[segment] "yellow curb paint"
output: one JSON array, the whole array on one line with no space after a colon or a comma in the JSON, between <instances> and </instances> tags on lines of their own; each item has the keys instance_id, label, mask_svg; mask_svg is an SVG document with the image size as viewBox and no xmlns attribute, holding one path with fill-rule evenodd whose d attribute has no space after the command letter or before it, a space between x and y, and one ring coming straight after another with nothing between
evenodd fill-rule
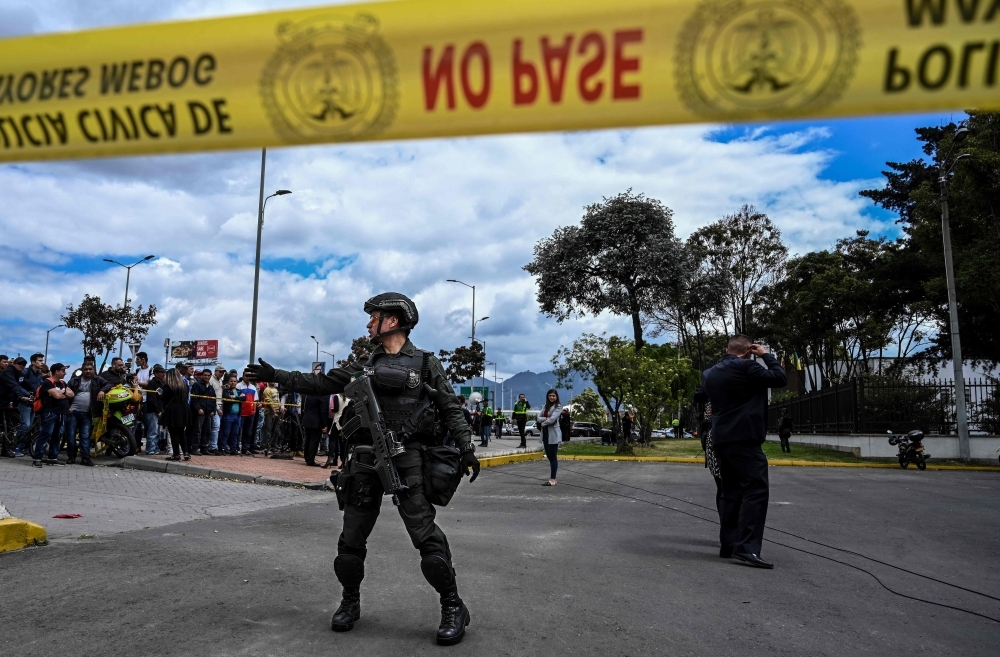
<instances>
[{"instance_id":1,"label":"yellow curb paint","mask_svg":"<svg viewBox=\"0 0 1000 657\"><path fill-rule=\"evenodd\" d=\"M21 549L30 545L43 545L47 543L47 536L44 527L28 521L16 518L7 518L0 521L0 552L7 552Z\"/></svg>"},{"instance_id":2,"label":"yellow curb paint","mask_svg":"<svg viewBox=\"0 0 1000 657\"><path fill-rule=\"evenodd\" d=\"M525 453L493 457L488 457L480 459L480 464L482 468L493 467L510 464L519 463L537 460L541 460L545 456L540 452L529 452Z\"/></svg>"},{"instance_id":3,"label":"yellow curb paint","mask_svg":"<svg viewBox=\"0 0 1000 657\"><path fill-rule=\"evenodd\" d=\"M575 455L560 455L559 460L613 461L658 462L703 464L704 460L700 458L680 457L651 457L617 456ZM866 462L860 463L828 462L821 462L801 460L769 460L770 466L825 467L866 468L889 469L900 469L897 463L889 463ZM968 465L941 465L927 464L927 470L979 471L1000 472L1000 467Z\"/></svg>"}]
</instances>

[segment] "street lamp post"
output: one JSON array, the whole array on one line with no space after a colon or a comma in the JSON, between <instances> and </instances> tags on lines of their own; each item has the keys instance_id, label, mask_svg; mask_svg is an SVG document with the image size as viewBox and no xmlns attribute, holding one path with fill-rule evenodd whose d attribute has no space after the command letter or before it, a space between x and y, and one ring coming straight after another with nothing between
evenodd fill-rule
<instances>
[{"instance_id":1,"label":"street lamp post","mask_svg":"<svg viewBox=\"0 0 1000 657\"><path fill-rule=\"evenodd\" d=\"M45 353L44 358L46 364L48 360L47 355L49 343L49 334L53 331L59 328L65 327L65 324L60 324L46 331Z\"/></svg>"},{"instance_id":2,"label":"street lamp post","mask_svg":"<svg viewBox=\"0 0 1000 657\"><path fill-rule=\"evenodd\" d=\"M156 257L153 255L149 255L131 265L125 265L114 260L105 258L104 261L115 264L126 268L127 272L124 307L127 309L129 305L128 292L130 280L130 272L132 268ZM120 336L119 353L119 357L123 357L123 348L124 330Z\"/></svg>"},{"instance_id":3,"label":"street lamp post","mask_svg":"<svg viewBox=\"0 0 1000 657\"><path fill-rule=\"evenodd\" d=\"M967 419L966 396L957 310L957 296L953 261L949 219L948 190L948 178L958 161L970 155L966 153L958 156L949 167L948 160L955 145L962 142L968 136L968 129L962 126L954 134L951 147L939 164L939 177L942 230L949 310L949 320L952 348L955 386L956 418L960 460L967 463L971 457Z\"/></svg>"},{"instance_id":4,"label":"street lamp post","mask_svg":"<svg viewBox=\"0 0 1000 657\"><path fill-rule=\"evenodd\" d=\"M264 213L267 201L270 197L292 194L289 190L279 190L265 198L264 192L266 148L262 148L261 177L259 197L259 207L257 233L255 266L251 333L249 362L253 364L255 360L256 334L257 324L259 281L262 231L264 220Z\"/></svg>"},{"instance_id":5,"label":"street lamp post","mask_svg":"<svg viewBox=\"0 0 1000 657\"><path fill-rule=\"evenodd\" d=\"M314 360L318 361L319 359L319 352L320 354L319 346L319 342L316 338L315 336L309 336L315 341L316 345L316 359Z\"/></svg>"},{"instance_id":6,"label":"street lamp post","mask_svg":"<svg viewBox=\"0 0 1000 657\"><path fill-rule=\"evenodd\" d=\"M336 361L335 356L333 353L321 350L320 354L321 353L331 356L331 369L334 369L336 366Z\"/></svg>"},{"instance_id":7,"label":"street lamp post","mask_svg":"<svg viewBox=\"0 0 1000 657\"><path fill-rule=\"evenodd\" d=\"M470 339L474 342L475 340L475 328L477 321L475 318L475 293L476 287L475 285L471 285L456 279L447 279L447 282L459 283L471 289L472 291L472 334ZM487 320L487 317L482 318Z\"/></svg>"}]
</instances>

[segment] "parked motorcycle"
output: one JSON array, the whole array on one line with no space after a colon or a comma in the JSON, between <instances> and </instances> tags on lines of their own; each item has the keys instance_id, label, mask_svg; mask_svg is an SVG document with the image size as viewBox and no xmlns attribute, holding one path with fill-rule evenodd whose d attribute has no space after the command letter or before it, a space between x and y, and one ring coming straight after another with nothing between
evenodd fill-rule
<instances>
[{"instance_id":1,"label":"parked motorcycle","mask_svg":"<svg viewBox=\"0 0 1000 657\"><path fill-rule=\"evenodd\" d=\"M99 440L104 443L107 451L112 453L119 458L136 454L137 446L134 430L136 423L136 416L141 398L141 393L136 389L120 386L115 386L105 396L106 407L105 424L101 433L95 432Z\"/></svg>"},{"instance_id":2,"label":"parked motorcycle","mask_svg":"<svg viewBox=\"0 0 1000 657\"><path fill-rule=\"evenodd\" d=\"M906 469L910 463L914 463L919 470L926 470L926 460L932 457L930 454L925 452L922 442L924 435L922 431L918 430L914 430L909 432L906 436L896 436L892 435L888 438L890 445L896 445L898 449L898 459L901 468Z\"/></svg>"}]
</instances>

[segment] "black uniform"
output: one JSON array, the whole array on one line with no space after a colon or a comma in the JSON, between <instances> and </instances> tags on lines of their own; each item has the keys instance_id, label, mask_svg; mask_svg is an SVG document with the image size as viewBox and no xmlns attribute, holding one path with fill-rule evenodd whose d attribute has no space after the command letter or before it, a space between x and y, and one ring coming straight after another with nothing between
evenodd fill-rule
<instances>
[{"instance_id":1,"label":"black uniform","mask_svg":"<svg viewBox=\"0 0 1000 657\"><path fill-rule=\"evenodd\" d=\"M409 418L420 402L422 383L426 382L438 392L435 404L439 416L455 442L460 449L471 441L471 432L441 364L431 353L417 349L408 339L398 354L387 354L380 344L374 351L366 366L390 365L405 368L411 373L406 388L399 395L379 395L379 402L390 430L401 431L403 422ZM435 522L436 510L423 494L422 457L420 447L440 440L433 428L426 427L403 442L407 452L393 459L401 478L409 489L400 495L398 510L411 541L423 558L422 569L429 582L440 592L442 583L425 565L435 555L443 558L451 571L451 554L445 534ZM336 574L344 586L358 585L363 577L363 562L367 553L367 542L379 515L384 492L377 474L357 471L344 511L344 525L338 544L338 558L335 563ZM357 372L338 368L324 374L311 374L276 370L274 379L280 384L297 391L313 395L340 394ZM371 444L370 437L358 431L349 438L350 444ZM446 586L454 585L453 570L446 579ZM360 563L344 556L356 557Z\"/></svg>"}]
</instances>

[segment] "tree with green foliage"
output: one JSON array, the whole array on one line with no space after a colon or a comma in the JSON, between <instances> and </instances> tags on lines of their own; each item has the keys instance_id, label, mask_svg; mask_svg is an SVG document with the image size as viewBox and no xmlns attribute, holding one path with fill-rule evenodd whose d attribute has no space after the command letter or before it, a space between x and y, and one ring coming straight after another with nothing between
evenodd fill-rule
<instances>
[{"instance_id":1,"label":"tree with green foliage","mask_svg":"<svg viewBox=\"0 0 1000 657\"><path fill-rule=\"evenodd\" d=\"M949 183L950 223L963 356L971 360L995 364L1000 363L1000 300L1000 173L1000 112L969 111L963 126L969 130L968 137L953 149L953 136L960 125L953 123L916 129L917 140L923 143L923 152L927 157L904 163L888 162L885 188L864 190L860 194L885 209L897 213L904 233L904 248L908 255L907 266L900 274L901 279L920 286L937 330L930 338L929 354L941 359L950 359L951 348L941 226L939 165L951 149L950 165L959 154L970 154L956 165Z\"/></svg>"},{"instance_id":2,"label":"tree with green foliage","mask_svg":"<svg viewBox=\"0 0 1000 657\"><path fill-rule=\"evenodd\" d=\"M798 354L808 364L815 366L819 379L815 381L813 369L806 369L813 389L862 376L893 373L902 368L907 358L925 346L928 332L929 310L919 286L906 277L909 255L903 242L870 237L868 231L858 231L855 237L838 240L834 249L808 253L788 262L786 276L779 282L764 291L762 309L756 320L772 348L779 352Z\"/></svg>"},{"instance_id":3,"label":"tree with green foliage","mask_svg":"<svg viewBox=\"0 0 1000 657\"><path fill-rule=\"evenodd\" d=\"M710 306L721 305L725 309L722 318L722 332L727 335L731 326L733 333L752 333L752 318L749 314L757 305L758 296L764 288L778 282L784 274L788 250L782 240L781 232L765 213L758 212L753 205L744 205L736 212L695 231L688 240L689 249L707 265L709 274L708 280L713 284L713 294L721 295L721 301L711 297Z\"/></svg>"},{"instance_id":4,"label":"tree with green foliage","mask_svg":"<svg viewBox=\"0 0 1000 657\"><path fill-rule=\"evenodd\" d=\"M604 404L608 415L611 419L613 435L617 437L620 452L624 449L619 418L619 411L622 403L621 398L617 396L618 374L624 365L614 356L621 352L615 348L631 343L617 336L606 337L606 335L584 334L569 347L562 347L552 359L556 381L556 387L565 387L575 373L592 382L596 388L597 395Z\"/></svg>"},{"instance_id":5,"label":"tree with green foliage","mask_svg":"<svg viewBox=\"0 0 1000 657\"><path fill-rule=\"evenodd\" d=\"M678 402L691 396L700 377L692 369L690 361L685 358L678 358L678 351L672 345L648 345L637 352L631 344L619 344L611 348L610 357L622 367L610 377L609 386L615 390L615 396L636 410L640 426L640 442L649 444L652 429L657 426L662 415L676 412Z\"/></svg>"},{"instance_id":6,"label":"tree with green foliage","mask_svg":"<svg viewBox=\"0 0 1000 657\"><path fill-rule=\"evenodd\" d=\"M462 383L481 374L485 365L485 354L482 344L474 340L470 347L460 346L453 351L439 350L439 358L442 364L446 365L445 370L446 375L452 383Z\"/></svg>"},{"instance_id":7,"label":"tree with green foliage","mask_svg":"<svg viewBox=\"0 0 1000 657\"><path fill-rule=\"evenodd\" d=\"M600 396L592 388L588 387L569 401L575 408L574 419L579 421L592 423L602 428L608 423L608 414Z\"/></svg>"},{"instance_id":8,"label":"tree with green foliage","mask_svg":"<svg viewBox=\"0 0 1000 657\"><path fill-rule=\"evenodd\" d=\"M367 362L377 345L367 334L353 339L347 358L337 361L337 365L342 368L349 369L360 369Z\"/></svg>"},{"instance_id":9,"label":"tree with green foliage","mask_svg":"<svg viewBox=\"0 0 1000 657\"><path fill-rule=\"evenodd\" d=\"M99 371L103 371L108 359L121 339L128 343L141 342L156 323L157 308L152 304L145 310L141 304L137 306L109 305L103 303L99 296L86 295L77 307L70 303L61 319L67 328L79 330L83 333L82 345L84 359L104 355Z\"/></svg>"},{"instance_id":10,"label":"tree with green foliage","mask_svg":"<svg viewBox=\"0 0 1000 657\"><path fill-rule=\"evenodd\" d=\"M574 315L597 314L605 311L632 318L635 349L641 349L643 342L643 317L661 304L661 298L679 285L681 244L674 234L673 212L659 201L629 191L586 207L580 226L559 227L550 237L541 240L534 246L534 260L523 268L538 279L537 299L542 313L562 321Z\"/></svg>"}]
</instances>

